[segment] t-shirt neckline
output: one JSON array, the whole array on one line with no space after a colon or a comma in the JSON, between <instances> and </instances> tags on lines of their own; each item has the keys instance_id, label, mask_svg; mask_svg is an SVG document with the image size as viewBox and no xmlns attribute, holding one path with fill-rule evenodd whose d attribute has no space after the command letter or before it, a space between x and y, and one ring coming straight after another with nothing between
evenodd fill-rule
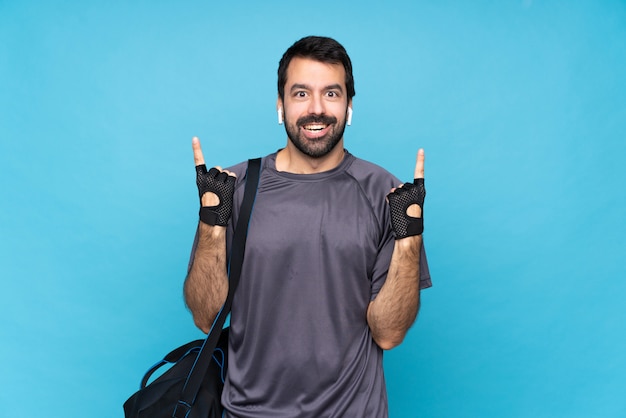
<instances>
[{"instance_id":1,"label":"t-shirt neckline","mask_svg":"<svg viewBox=\"0 0 626 418\"><path fill-rule=\"evenodd\" d=\"M293 180L304 181L317 181L331 177L341 173L347 169L352 163L355 157L346 149L344 149L344 157L338 166L334 167L333 169L318 173L308 174L299 174L282 171L278 171L276 168L276 158L278 151L275 152L269 155L265 163L265 168L269 170L272 173L278 176Z\"/></svg>"}]
</instances>

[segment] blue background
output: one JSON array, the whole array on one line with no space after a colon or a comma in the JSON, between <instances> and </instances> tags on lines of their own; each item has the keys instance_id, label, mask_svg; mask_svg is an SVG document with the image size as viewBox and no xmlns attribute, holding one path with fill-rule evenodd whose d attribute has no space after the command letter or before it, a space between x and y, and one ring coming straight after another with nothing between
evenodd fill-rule
<instances>
[{"instance_id":1,"label":"blue background","mask_svg":"<svg viewBox=\"0 0 626 418\"><path fill-rule=\"evenodd\" d=\"M416 148L427 149L426 243L435 287L424 292L421 316L403 344L385 355L391 417L626 417L625 195L626 109L626 3L622 1L511 1L319 2L29 1L0 0L0 275L1 367L0 416L109 418L122 415L121 403L135 390L144 371L174 346L200 336L183 304L181 289L198 212L190 137L202 138L208 164L228 165L277 150L287 140L275 117L276 67L285 48L309 33L331 36L343 43L354 61L356 89L354 124L346 132L346 146L352 153L386 167L400 178L411 179Z\"/></svg>"}]
</instances>

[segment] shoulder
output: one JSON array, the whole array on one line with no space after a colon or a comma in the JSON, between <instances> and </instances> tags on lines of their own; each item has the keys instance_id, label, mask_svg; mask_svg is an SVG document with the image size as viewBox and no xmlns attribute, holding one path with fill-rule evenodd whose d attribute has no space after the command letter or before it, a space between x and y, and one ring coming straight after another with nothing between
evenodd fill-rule
<instances>
[{"instance_id":1,"label":"shoulder","mask_svg":"<svg viewBox=\"0 0 626 418\"><path fill-rule=\"evenodd\" d=\"M248 160L247 160L225 168L237 176L236 188L237 186L238 188L245 178L248 165ZM274 154L267 155L269 156L262 157L261 167L264 167L268 158Z\"/></svg>"},{"instance_id":2,"label":"shoulder","mask_svg":"<svg viewBox=\"0 0 626 418\"><path fill-rule=\"evenodd\" d=\"M386 224L385 220L388 215L388 206L386 202L386 197L389 192L400 183L398 179L388 171L380 166L371 162L349 155L352 160L346 170L346 174L354 181L363 197L369 202L369 208L380 224Z\"/></svg>"},{"instance_id":3,"label":"shoulder","mask_svg":"<svg viewBox=\"0 0 626 418\"><path fill-rule=\"evenodd\" d=\"M243 161L241 162L236 164L232 166L226 168L226 170L230 171L236 175L238 179L243 178L246 172L248 162L247 161Z\"/></svg>"},{"instance_id":4,"label":"shoulder","mask_svg":"<svg viewBox=\"0 0 626 418\"><path fill-rule=\"evenodd\" d=\"M349 157L352 161L349 167L347 168L346 173L353 177L365 190L372 189L376 190L382 188L388 193L389 189L397 186L400 182L397 177L392 174L384 168L376 164L366 160L364 160L349 154Z\"/></svg>"}]
</instances>

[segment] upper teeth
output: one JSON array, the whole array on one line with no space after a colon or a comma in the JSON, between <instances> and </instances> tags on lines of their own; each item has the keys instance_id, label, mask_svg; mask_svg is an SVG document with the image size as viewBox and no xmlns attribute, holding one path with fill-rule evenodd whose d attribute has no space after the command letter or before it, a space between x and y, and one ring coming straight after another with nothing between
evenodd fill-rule
<instances>
[{"instance_id":1,"label":"upper teeth","mask_svg":"<svg viewBox=\"0 0 626 418\"><path fill-rule=\"evenodd\" d=\"M321 124L310 124L312 125L307 125L306 124L305 129L310 130L319 130L324 129L325 125Z\"/></svg>"}]
</instances>

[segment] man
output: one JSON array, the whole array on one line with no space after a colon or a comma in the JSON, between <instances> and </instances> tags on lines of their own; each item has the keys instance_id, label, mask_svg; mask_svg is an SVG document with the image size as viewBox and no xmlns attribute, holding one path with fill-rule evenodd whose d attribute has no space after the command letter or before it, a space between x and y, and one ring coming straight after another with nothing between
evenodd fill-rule
<instances>
[{"instance_id":1,"label":"man","mask_svg":"<svg viewBox=\"0 0 626 418\"><path fill-rule=\"evenodd\" d=\"M417 181L398 186L399 180L381 168L351 155L344 147L343 131L352 118L352 98L355 94L351 62L344 48L331 38L309 37L299 40L285 52L279 64L277 110L280 123L284 122L288 138L285 148L263 158L260 183L251 219L242 273L232 306L228 374L222 398L227 417L387 417L387 400L382 364L382 351L399 345L417 316L420 289L431 285L422 244L422 226L424 151L419 150L414 175ZM201 203L201 215L190 268L185 284L185 298L197 326L207 333L226 296L228 288L226 262L242 196L246 164L242 163L223 171L218 166L207 173L198 139L194 137L193 146Z\"/></svg>"}]
</instances>

